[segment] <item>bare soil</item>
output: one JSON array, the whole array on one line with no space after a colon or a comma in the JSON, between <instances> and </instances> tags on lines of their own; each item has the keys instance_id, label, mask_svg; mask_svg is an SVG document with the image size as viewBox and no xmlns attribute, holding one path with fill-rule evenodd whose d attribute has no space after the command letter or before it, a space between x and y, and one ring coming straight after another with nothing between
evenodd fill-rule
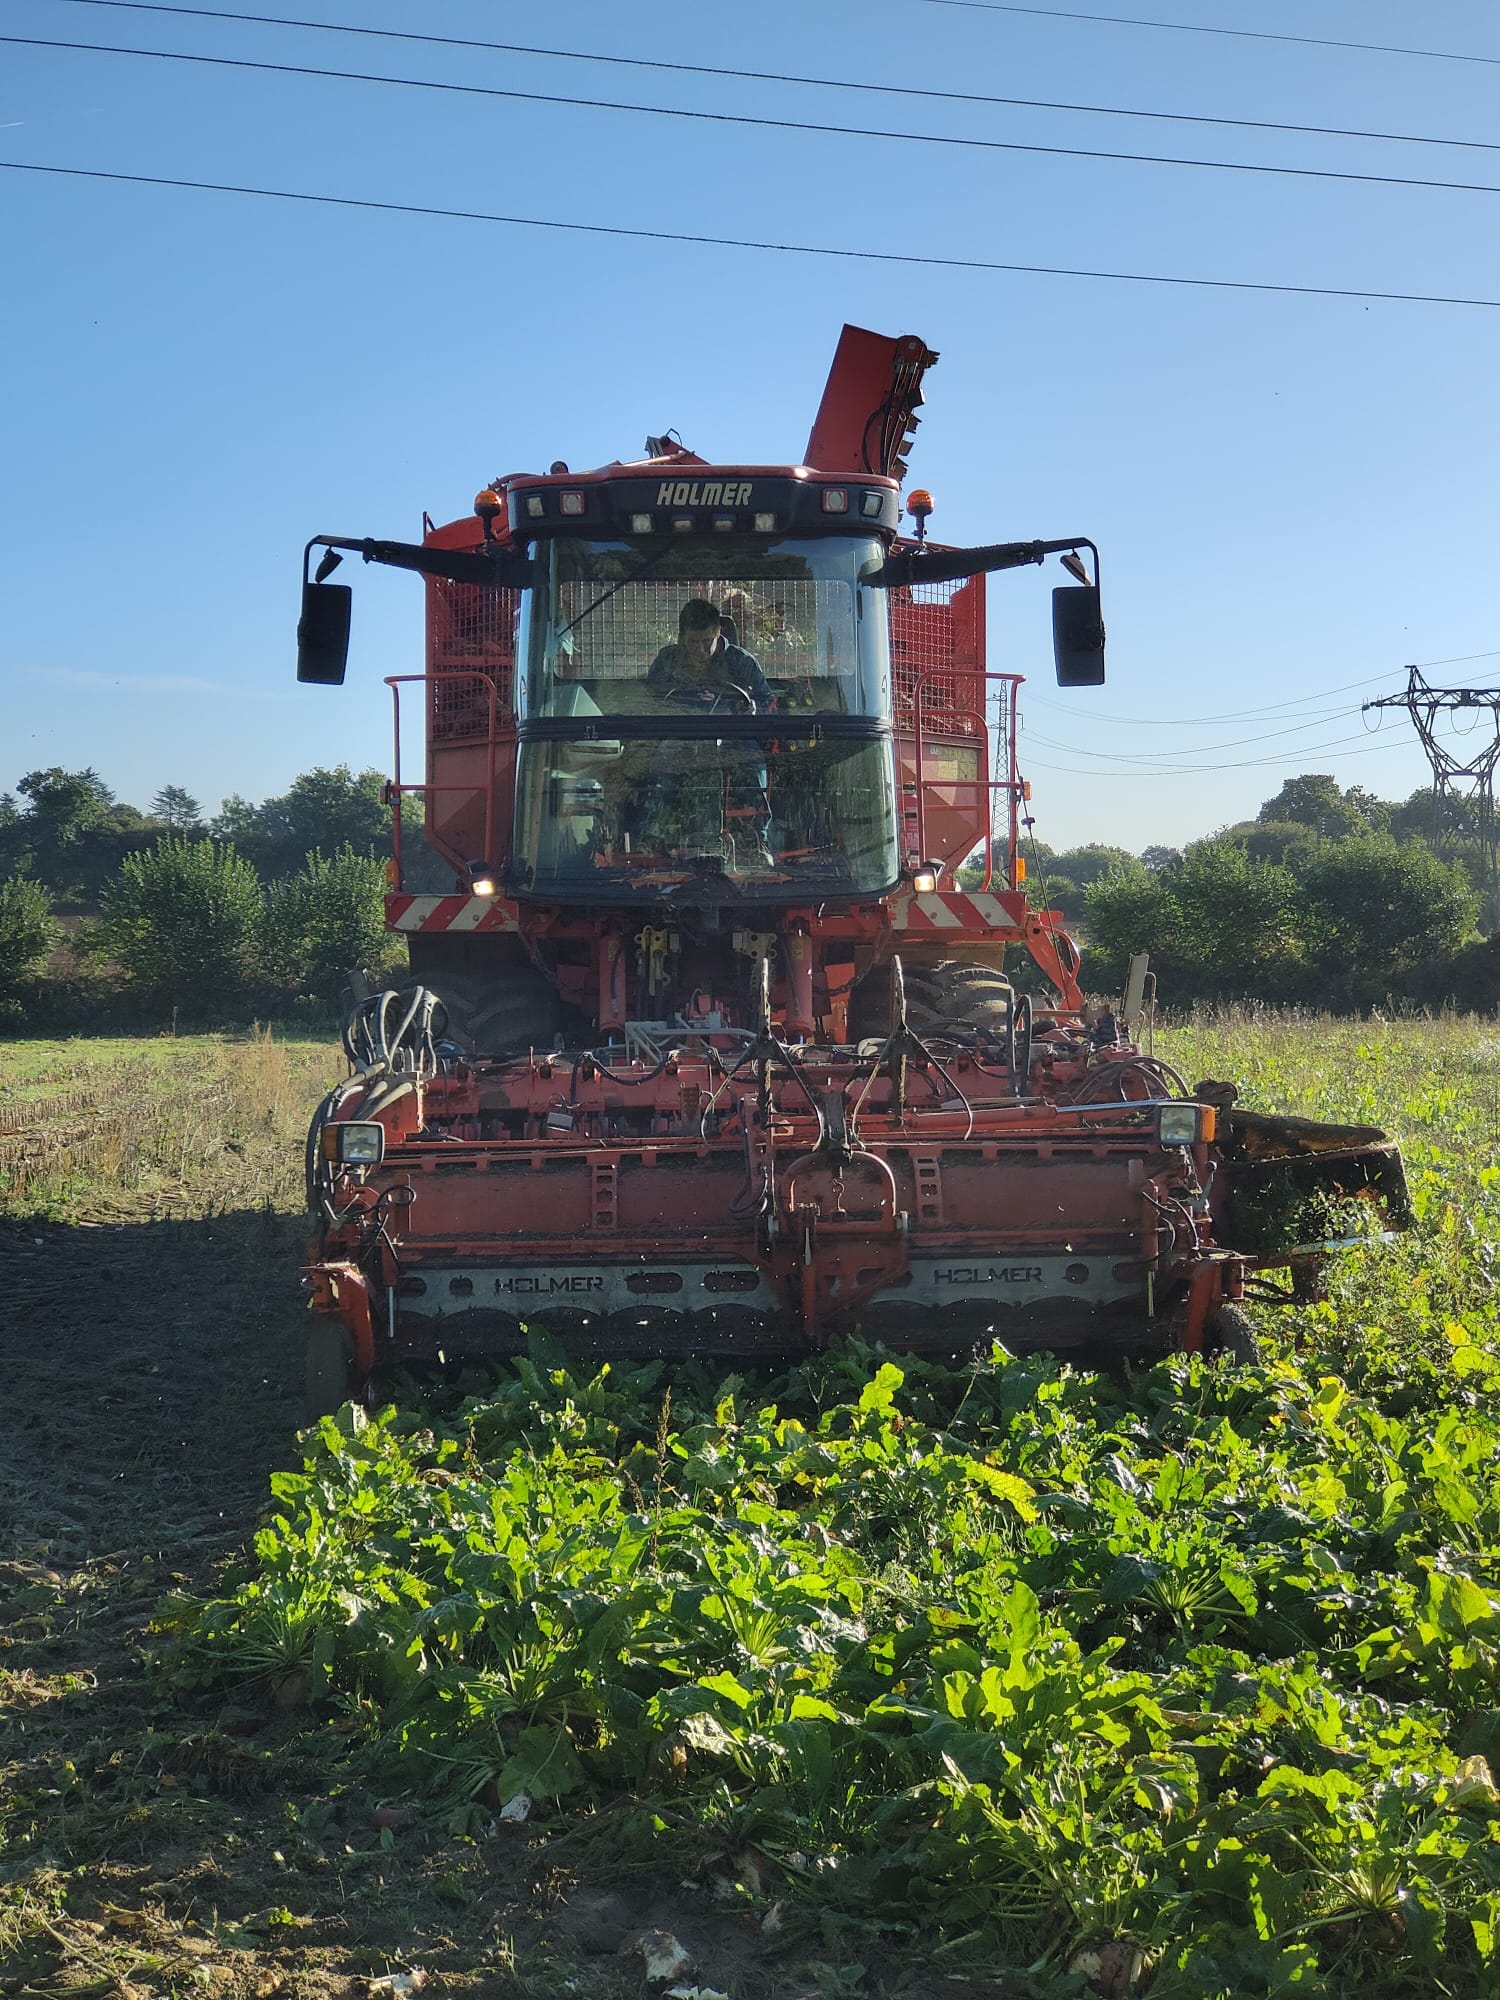
<instances>
[{"instance_id":1,"label":"bare soil","mask_svg":"<svg viewBox=\"0 0 1500 2000\"><path fill-rule=\"evenodd\" d=\"M229 1707L182 1694L160 1667L152 1614L171 1593L211 1594L246 1553L272 1470L297 1464L305 1316L297 1281L304 1227L283 1187L259 1207L175 1216L155 1193L95 1203L109 1219L0 1220L0 1369L0 1994L27 2000L142 2000L149 1995L261 2000L432 1993L612 2000L683 1986L749 2000L890 1994L994 2000L1013 1990L969 1966L963 1974L830 1913L779 1896L753 1855L630 1847L614 1835L631 1803L542 1825L487 1825L457 1833L418 1801L376 1796L360 1782L337 1717ZM680 1940L693 1970L651 1983L641 1938L656 1931ZM281 1116L260 1120L268 1144L285 1145Z\"/></svg>"}]
</instances>

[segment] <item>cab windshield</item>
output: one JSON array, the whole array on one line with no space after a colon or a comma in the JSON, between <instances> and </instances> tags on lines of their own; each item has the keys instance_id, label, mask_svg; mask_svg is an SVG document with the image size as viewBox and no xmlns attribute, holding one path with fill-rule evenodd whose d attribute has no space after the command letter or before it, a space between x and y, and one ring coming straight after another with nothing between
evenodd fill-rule
<instances>
[{"instance_id":1,"label":"cab windshield","mask_svg":"<svg viewBox=\"0 0 1500 2000\"><path fill-rule=\"evenodd\" d=\"M862 716L888 716L890 699L887 624L883 594L860 589L859 574L882 559L880 543L863 537L779 541L724 535L709 543L668 540L605 543L561 538L539 543L525 612L523 714L534 717L596 712L609 715L659 712L655 691L645 685L663 651L676 648L682 610L693 598L715 606L725 621L725 642L751 655L781 707Z\"/></svg>"},{"instance_id":2,"label":"cab windshield","mask_svg":"<svg viewBox=\"0 0 1500 2000\"><path fill-rule=\"evenodd\" d=\"M768 541L724 534L707 541L595 542L557 538L537 545L522 634L513 889L562 900L779 901L882 894L898 875L887 608L884 593L860 585L861 571L881 561L881 543L868 537Z\"/></svg>"}]
</instances>

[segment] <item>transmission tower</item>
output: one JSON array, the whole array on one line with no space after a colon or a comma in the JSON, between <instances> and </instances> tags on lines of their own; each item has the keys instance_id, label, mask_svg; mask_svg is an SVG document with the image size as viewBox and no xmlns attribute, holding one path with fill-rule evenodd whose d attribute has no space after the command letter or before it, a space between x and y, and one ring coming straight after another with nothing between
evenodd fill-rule
<instances>
[{"instance_id":1,"label":"transmission tower","mask_svg":"<svg viewBox=\"0 0 1500 2000\"><path fill-rule=\"evenodd\" d=\"M1365 710L1406 709L1416 729L1433 773L1433 839L1438 851L1451 852L1460 837L1475 839L1483 878L1488 892L1497 888L1497 837L1494 778L1500 759L1500 689L1431 688L1415 665L1407 666L1408 685L1404 692L1362 704ZM1453 739L1438 741L1437 717L1461 710L1488 711L1488 736L1482 735L1477 719L1469 735L1480 739L1472 756L1465 762L1449 747Z\"/></svg>"}]
</instances>

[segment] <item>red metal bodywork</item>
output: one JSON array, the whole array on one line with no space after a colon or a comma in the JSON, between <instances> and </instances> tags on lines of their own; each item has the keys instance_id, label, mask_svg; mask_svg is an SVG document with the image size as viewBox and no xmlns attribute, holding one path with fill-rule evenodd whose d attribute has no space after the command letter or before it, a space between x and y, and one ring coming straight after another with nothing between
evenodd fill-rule
<instances>
[{"instance_id":1,"label":"red metal bodywork","mask_svg":"<svg viewBox=\"0 0 1500 2000\"><path fill-rule=\"evenodd\" d=\"M860 972L889 959L905 933L931 936L950 956L1019 946L1036 961L1068 1010L1081 1006L1076 951L1057 912L1032 910L1020 884L1018 828L1024 788L1016 761L1016 709L1023 675L986 671L983 577L957 585L918 586L889 592L896 763L903 850L914 861L937 864L949 875L978 848L985 901L947 887L912 904L907 892L861 908L796 912L795 924L821 943L856 942ZM502 865L510 853L516 760L514 628L518 593L429 578L427 673L389 679L396 705L396 754L393 784L395 877L388 903L388 928L402 932L514 930L553 937L597 935L602 923L596 912L518 906L499 898L478 909L468 896L414 895L406 890L400 799L409 791L423 793L427 839L462 881L476 854ZM402 687L424 689L427 761L423 780L405 779L401 759ZM462 521L427 537L438 546L475 546L478 527Z\"/></svg>"},{"instance_id":2,"label":"red metal bodywork","mask_svg":"<svg viewBox=\"0 0 1500 2000\"><path fill-rule=\"evenodd\" d=\"M426 671L391 679L398 723L388 927L412 941L414 969L462 945L465 967L541 968L590 1032L581 1048L372 1067L329 1101L326 1123L379 1122L385 1157L374 1170L321 1165L313 1181L322 1220L308 1276L315 1307L349 1329L357 1387L379 1361L515 1346L534 1317L623 1351L783 1353L855 1325L940 1352L989 1333L1023 1345L1200 1346L1221 1302L1239 1297L1258 1255L1224 1248L1235 1233L1225 1147L1242 1144L1205 1104L1194 1143L1162 1142L1158 1101L1179 1091L1106 1010L1084 1012L1078 953L1057 912L1030 907L1016 845L1024 792L1015 757L1018 674L990 672L985 655L985 580L887 591L899 845L909 875L892 894L777 907L764 934L690 929L676 916L470 892L475 857L502 870L512 851L518 744L515 657L519 591L428 577ZM895 490L931 353L921 341L847 330L801 467L769 469L782 482L850 474ZM1001 1026L932 1047L907 1031L894 978L891 1019L864 1043L851 1032L851 1006L896 963L941 999L969 976L995 983L1009 950L1035 962L1056 998L1034 1016L1013 994ZM619 480L661 477L663 492L757 479L768 468L714 467L679 449L640 464L506 481L511 527L470 518L428 531L429 548L471 550L510 535L527 496L577 487L591 507ZM454 875L451 890L410 887L401 800L422 793L427 842ZM423 708L426 765L418 779L401 766L402 698ZM1349 1162L1355 1192L1388 1188L1337 1133L1307 1144ZM661 966L671 957L677 1025L655 1043L634 1032L662 1016ZM980 855L975 885L957 884L958 864ZM938 866L940 888L912 878Z\"/></svg>"},{"instance_id":3,"label":"red metal bodywork","mask_svg":"<svg viewBox=\"0 0 1500 2000\"><path fill-rule=\"evenodd\" d=\"M1139 1098L1064 1108L1041 1097L1019 1098L969 1059L946 1064L952 1102L902 1102L896 1078L868 1062L807 1060L813 1092L842 1097L855 1143L843 1159L827 1151L808 1103L794 1111L789 1091L763 1122L753 1074L728 1081L708 1054L683 1053L653 1075L647 1063L586 1064L542 1058L427 1080L388 1118L386 1174L399 1177L405 1218L394 1248L380 1250L370 1288L391 1290L389 1325L374 1316L374 1341L409 1359L514 1347L534 1317L603 1351L781 1354L857 1325L942 1352L991 1331L1018 1345L1144 1347L1165 1331L1153 1322L1157 1298L1180 1301L1171 1335L1191 1347L1220 1298L1240 1295L1247 1263L1214 1250L1207 1141L1182 1154L1156 1142L1153 1105ZM369 1350L372 1304L357 1275L369 1238L371 1189L346 1176L332 1191L337 1221L324 1243L319 1302L356 1327L362 1359ZM1096 1067L1071 1042L1040 1058L1055 1092ZM1132 1088L1123 1053L1119 1084Z\"/></svg>"}]
</instances>

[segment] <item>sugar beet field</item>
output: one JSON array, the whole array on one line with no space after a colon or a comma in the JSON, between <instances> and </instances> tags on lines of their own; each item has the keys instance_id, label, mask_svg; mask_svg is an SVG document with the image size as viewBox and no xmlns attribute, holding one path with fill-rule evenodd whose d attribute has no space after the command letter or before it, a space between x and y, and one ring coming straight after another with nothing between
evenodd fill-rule
<instances>
[{"instance_id":1,"label":"sugar beet field","mask_svg":"<svg viewBox=\"0 0 1500 2000\"><path fill-rule=\"evenodd\" d=\"M1317 1306L1258 1309L1263 1364L1171 1363L1116 1379L993 1352L952 1370L850 1345L772 1379L686 1368L575 1374L544 1344L505 1377L321 1428L299 1440L301 1135L308 1110L342 1067L334 1045L253 1036L0 1047L0 1237L5 1393L0 1448L0 1994L31 2000L264 2000L438 1992L489 2000L684 1994L754 2000L905 1994L925 1999L1500 1996L1500 1161L1500 1028L1464 1020L1353 1023L1255 1016L1203 1020L1161 1038L1186 1074L1235 1077L1251 1106L1385 1124L1403 1139L1419 1225L1384 1251L1351 1255Z\"/></svg>"}]
</instances>

